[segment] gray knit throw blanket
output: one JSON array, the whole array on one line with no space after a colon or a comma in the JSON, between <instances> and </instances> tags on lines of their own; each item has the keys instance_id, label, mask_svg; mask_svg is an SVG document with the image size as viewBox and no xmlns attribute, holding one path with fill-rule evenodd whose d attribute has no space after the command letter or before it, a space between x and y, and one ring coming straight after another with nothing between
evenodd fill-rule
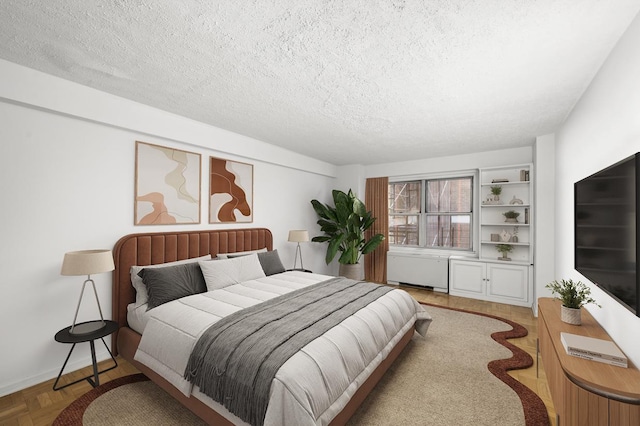
<instances>
[{"instance_id":1,"label":"gray knit throw blanket","mask_svg":"<svg viewBox=\"0 0 640 426\"><path fill-rule=\"evenodd\" d=\"M342 278L335 278L294 291L234 313L222 319L206 330L196 343L183 377L199 387L202 392L221 404L241 419L253 425L263 426L272 381L281 365L303 347L354 313L393 289L385 286Z\"/></svg>"}]
</instances>

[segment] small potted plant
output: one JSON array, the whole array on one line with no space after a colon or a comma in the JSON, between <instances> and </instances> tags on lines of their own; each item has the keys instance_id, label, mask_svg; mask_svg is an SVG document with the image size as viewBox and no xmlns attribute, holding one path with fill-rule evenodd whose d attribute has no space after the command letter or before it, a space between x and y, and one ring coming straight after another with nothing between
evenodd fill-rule
<instances>
[{"instance_id":1,"label":"small potted plant","mask_svg":"<svg viewBox=\"0 0 640 426\"><path fill-rule=\"evenodd\" d=\"M500 195L502 191L502 187L499 185L492 185L490 188L491 192L492 196L493 194L492 201L496 203L499 202L500 198Z\"/></svg>"},{"instance_id":2,"label":"small potted plant","mask_svg":"<svg viewBox=\"0 0 640 426\"><path fill-rule=\"evenodd\" d=\"M512 259L507 256L513 249L513 246L509 244L497 244L496 246L496 250L502 254L502 257L499 257L498 260L509 261Z\"/></svg>"},{"instance_id":3,"label":"small potted plant","mask_svg":"<svg viewBox=\"0 0 640 426\"><path fill-rule=\"evenodd\" d=\"M501 214L506 217L505 222L517 223L518 221L517 219L520 214L520 213L513 210L510 210L503 213Z\"/></svg>"},{"instance_id":4,"label":"small potted plant","mask_svg":"<svg viewBox=\"0 0 640 426\"><path fill-rule=\"evenodd\" d=\"M555 298L561 301L561 321L575 325L581 325L581 306L592 303L600 307L591 296L590 288L580 281L575 282L571 279L567 280L562 280L558 281L556 280L546 285L546 288L550 289Z\"/></svg>"}]
</instances>

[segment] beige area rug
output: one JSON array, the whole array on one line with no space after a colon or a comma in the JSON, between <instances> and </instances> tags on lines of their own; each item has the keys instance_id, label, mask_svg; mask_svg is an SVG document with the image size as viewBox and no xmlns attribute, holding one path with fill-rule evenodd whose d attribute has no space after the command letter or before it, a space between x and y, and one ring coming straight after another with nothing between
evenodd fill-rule
<instances>
[{"instance_id":1,"label":"beige area rug","mask_svg":"<svg viewBox=\"0 0 640 426\"><path fill-rule=\"evenodd\" d=\"M494 317L437 307L429 305L427 309L434 318L425 339L416 334L400 356L349 422L349 426L364 425L467 425L482 426L549 425L547 410L539 397L508 375L505 370L528 367L532 362L531 357L505 340L526 335L526 329L515 323ZM198 425L205 424L139 373L111 381L89 392L74 402L59 415L54 424L58 426L73 425L99 426L106 425Z\"/></svg>"}]
</instances>

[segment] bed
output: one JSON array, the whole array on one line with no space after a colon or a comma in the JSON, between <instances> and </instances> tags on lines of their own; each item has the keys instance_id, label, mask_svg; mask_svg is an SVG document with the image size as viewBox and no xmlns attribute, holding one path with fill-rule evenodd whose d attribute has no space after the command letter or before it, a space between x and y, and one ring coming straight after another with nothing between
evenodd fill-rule
<instances>
[{"instance_id":1,"label":"bed","mask_svg":"<svg viewBox=\"0 0 640 426\"><path fill-rule=\"evenodd\" d=\"M159 347L158 352L168 352L158 343L164 339L153 338L152 330L163 329L160 333L171 333L171 328L161 329L169 318L191 318L193 314L174 313L174 309L196 308L188 312L199 311L200 302L217 306L232 295L232 306L257 294L266 293L265 300L270 299L269 292L279 293L281 288L288 287L303 290L325 280L331 281L331 277L298 271L288 271L241 283L220 289L172 301L147 311L148 322L141 321L131 312L136 310L137 295L132 282L131 267L157 266L209 256L213 258L234 253L273 252L273 240L271 232L264 228L237 229L185 232L139 233L122 237L114 247L114 261L116 266L113 276L112 318L120 325L112 340L112 352L124 358L185 406L208 423L218 425L247 424L224 407L200 391L197 386L186 387L165 371L163 355L148 354L146 348ZM326 354L316 355L313 351L324 351L327 345L315 344L321 349L311 347L314 342L304 347L305 353L297 353L278 370L271 393L264 424L345 424L414 335L417 326L423 335L431 322L428 313L402 290L393 289L371 304L371 309L385 312L377 315L381 318L390 315L395 305L403 305L403 311L416 309L413 313L401 313L402 318L390 317L382 326L390 329L382 342L378 336L371 337L380 348L379 353L370 356L357 374L349 372L350 384L324 377L339 377L341 372L318 367L324 384L327 388L317 397L322 403L311 400L299 402L319 384L287 384L286 380L304 380L299 360L317 365L345 364L343 360L333 361ZM344 345L362 345L360 336L351 343L328 333L321 338ZM344 321L348 329L355 320L361 323L368 313L363 310ZM176 328L175 337L185 332ZM191 321L185 321L185 327L192 327ZM171 362L180 356L169 355ZM247 262L254 254L243 257ZM342 366L346 371L355 368ZM179 366L185 360L175 361ZM188 343L178 347L182 348L192 344ZM342 347L338 351L350 352ZM211 313L212 318L221 314ZM222 309L230 309L225 304ZM187 333L198 334L192 330Z\"/></svg>"}]
</instances>

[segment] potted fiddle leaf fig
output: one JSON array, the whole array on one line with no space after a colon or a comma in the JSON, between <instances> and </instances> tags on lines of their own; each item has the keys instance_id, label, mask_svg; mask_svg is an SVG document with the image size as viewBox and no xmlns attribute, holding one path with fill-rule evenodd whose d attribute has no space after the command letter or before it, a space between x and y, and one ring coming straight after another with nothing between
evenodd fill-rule
<instances>
[{"instance_id":1,"label":"potted fiddle leaf fig","mask_svg":"<svg viewBox=\"0 0 640 426\"><path fill-rule=\"evenodd\" d=\"M315 199L310 202L319 217L317 223L324 234L311 239L315 242L328 242L325 261L328 265L339 252L340 275L356 279L361 279L359 262L362 255L366 255L376 249L385 238L383 234L376 234L367 240L364 232L373 225L375 219L366 208L363 202L355 196L351 190L346 193L339 190L332 190L334 206L324 204ZM351 273L347 272L351 268Z\"/></svg>"},{"instance_id":2,"label":"potted fiddle leaf fig","mask_svg":"<svg viewBox=\"0 0 640 426\"><path fill-rule=\"evenodd\" d=\"M561 301L562 305L561 310L561 321L575 325L581 325L581 320L580 307L586 304L592 303L600 307L591 296L590 288L580 281L575 282L571 279L567 280L562 280L558 281L556 280L546 285L546 288L550 289L555 298Z\"/></svg>"}]
</instances>

